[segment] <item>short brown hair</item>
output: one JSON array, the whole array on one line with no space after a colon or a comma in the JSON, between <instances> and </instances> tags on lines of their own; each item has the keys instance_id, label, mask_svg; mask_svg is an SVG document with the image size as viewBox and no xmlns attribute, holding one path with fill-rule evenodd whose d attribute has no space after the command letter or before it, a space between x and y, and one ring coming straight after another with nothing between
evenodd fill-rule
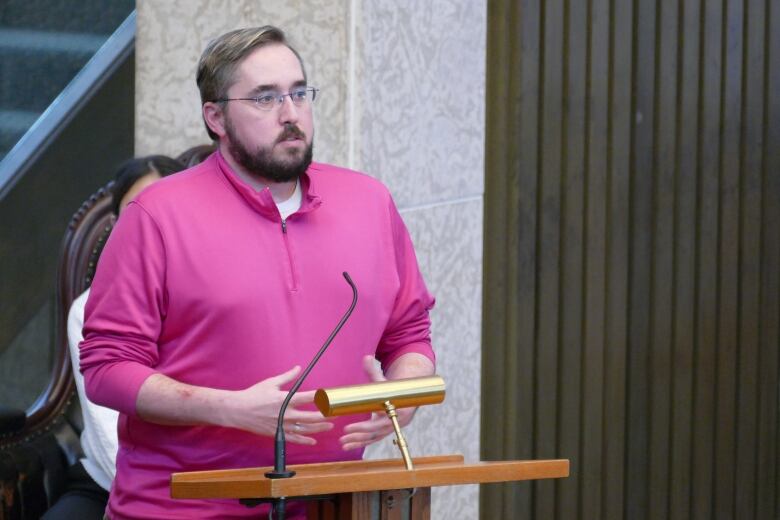
<instances>
[{"instance_id":1,"label":"short brown hair","mask_svg":"<svg viewBox=\"0 0 780 520\"><path fill-rule=\"evenodd\" d=\"M303 62L297 51L289 44L283 31L276 27L267 25L261 27L247 28L231 31L220 36L210 42L202 53L198 64L196 80L201 95L201 103L212 102L225 98L229 89L235 81L234 75L237 68L244 58L257 48L272 44L282 44L289 48L299 60L305 80L306 74ZM206 124L207 133L214 140L219 139Z\"/></svg>"}]
</instances>

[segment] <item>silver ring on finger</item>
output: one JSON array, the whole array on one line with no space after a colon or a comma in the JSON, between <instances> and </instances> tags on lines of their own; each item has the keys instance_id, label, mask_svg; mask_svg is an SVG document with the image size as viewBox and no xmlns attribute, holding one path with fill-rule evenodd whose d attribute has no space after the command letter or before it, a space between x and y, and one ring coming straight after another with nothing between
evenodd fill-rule
<instances>
[{"instance_id":1,"label":"silver ring on finger","mask_svg":"<svg viewBox=\"0 0 780 520\"><path fill-rule=\"evenodd\" d=\"M294 423L293 428L295 432L300 432L302 427L301 427L300 423L296 423L298 422Z\"/></svg>"}]
</instances>

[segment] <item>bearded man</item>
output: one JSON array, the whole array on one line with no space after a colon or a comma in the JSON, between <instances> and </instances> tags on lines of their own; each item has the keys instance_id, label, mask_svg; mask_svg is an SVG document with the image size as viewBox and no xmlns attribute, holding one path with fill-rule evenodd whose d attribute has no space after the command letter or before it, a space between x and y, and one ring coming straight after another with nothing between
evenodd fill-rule
<instances>
[{"instance_id":1,"label":"bearded man","mask_svg":"<svg viewBox=\"0 0 780 520\"><path fill-rule=\"evenodd\" d=\"M368 415L327 420L311 408L315 388L433 374L429 312L434 302L421 277L409 235L386 188L368 176L339 167L312 162L313 122L312 105L319 90L308 85L302 60L279 29L268 26L230 32L209 43L199 62L197 77L206 128L218 145L217 151L200 165L155 183L127 207L102 254L86 310L81 366L90 400L120 411L117 471L106 514L112 520L132 518L243 518L265 513L227 500L171 500L168 483L173 472L273 465L275 421L286 389L322 344L351 301L352 293L340 273L349 272L361 295L352 316L294 399L285 419L289 464L360 459L365 447L393 431L387 418ZM403 424L411 419L411 411L401 410Z\"/></svg>"}]
</instances>

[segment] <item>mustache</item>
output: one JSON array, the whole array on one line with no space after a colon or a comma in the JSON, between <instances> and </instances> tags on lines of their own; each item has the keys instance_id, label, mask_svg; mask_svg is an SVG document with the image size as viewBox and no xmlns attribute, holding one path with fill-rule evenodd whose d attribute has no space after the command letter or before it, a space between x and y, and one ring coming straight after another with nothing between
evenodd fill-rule
<instances>
[{"instance_id":1,"label":"mustache","mask_svg":"<svg viewBox=\"0 0 780 520\"><path fill-rule=\"evenodd\" d=\"M295 138L305 140L305 134L298 126L294 124L289 123L285 125L284 130L280 134L276 141L281 142L291 138Z\"/></svg>"}]
</instances>

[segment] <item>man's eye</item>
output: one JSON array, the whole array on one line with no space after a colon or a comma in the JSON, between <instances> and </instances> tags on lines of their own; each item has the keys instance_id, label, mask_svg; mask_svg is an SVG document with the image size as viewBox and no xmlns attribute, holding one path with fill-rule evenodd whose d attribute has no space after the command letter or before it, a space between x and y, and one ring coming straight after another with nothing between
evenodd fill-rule
<instances>
[{"instance_id":1,"label":"man's eye","mask_svg":"<svg viewBox=\"0 0 780 520\"><path fill-rule=\"evenodd\" d=\"M272 106L277 96L273 94L265 94L257 97L256 100L257 104L261 106Z\"/></svg>"},{"instance_id":2,"label":"man's eye","mask_svg":"<svg viewBox=\"0 0 780 520\"><path fill-rule=\"evenodd\" d=\"M305 100L307 96L307 92L306 89L301 89L299 90L294 90L291 94L294 99L299 100Z\"/></svg>"}]
</instances>

